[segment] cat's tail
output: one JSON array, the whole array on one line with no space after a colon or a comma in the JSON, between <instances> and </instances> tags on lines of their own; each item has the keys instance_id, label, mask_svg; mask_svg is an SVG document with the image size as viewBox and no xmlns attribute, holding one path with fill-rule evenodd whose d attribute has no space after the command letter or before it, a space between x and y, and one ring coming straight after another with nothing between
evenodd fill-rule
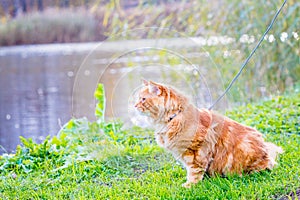
<instances>
[{"instance_id":1,"label":"cat's tail","mask_svg":"<svg viewBox=\"0 0 300 200\"><path fill-rule=\"evenodd\" d=\"M276 159L279 154L283 153L283 149L280 147L274 144L269 142L265 142L265 143L269 157L269 163L268 168L271 169L277 164Z\"/></svg>"}]
</instances>

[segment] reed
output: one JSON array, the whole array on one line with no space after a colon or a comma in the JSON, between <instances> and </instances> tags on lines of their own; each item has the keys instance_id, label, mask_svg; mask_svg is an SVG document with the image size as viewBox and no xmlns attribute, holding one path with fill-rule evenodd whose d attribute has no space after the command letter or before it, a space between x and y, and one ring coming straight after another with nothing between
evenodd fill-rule
<instances>
[{"instance_id":1,"label":"reed","mask_svg":"<svg viewBox=\"0 0 300 200\"><path fill-rule=\"evenodd\" d=\"M20 16L5 23L0 24L0 46L15 45L33 44L56 43L66 43L83 41L85 42L94 41L97 39L102 39L96 37L96 22L93 16L89 13L84 10L79 9L69 10L65 10L49 9L42 13L38 12L34 12L24 16Z\"/></svg>"}]
</instances>

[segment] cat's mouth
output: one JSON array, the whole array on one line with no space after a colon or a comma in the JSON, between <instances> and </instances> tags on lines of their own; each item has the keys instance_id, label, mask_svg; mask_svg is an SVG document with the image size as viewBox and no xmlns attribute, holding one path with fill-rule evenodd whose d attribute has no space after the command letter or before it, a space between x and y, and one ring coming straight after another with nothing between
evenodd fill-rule
<instances>
[{"instance_id":1,"label":"cat's mouth","mask_svg":"<svg viewBox=\"0 0 300 200\"><path fill-rule=\"evenodd\" d=\"M135 103L135 108L139 113L143 115L147 115L148 112L150 115L150 112L141 106L140 106L138 102L136 105Z\"/></svg>"}]
</instances>

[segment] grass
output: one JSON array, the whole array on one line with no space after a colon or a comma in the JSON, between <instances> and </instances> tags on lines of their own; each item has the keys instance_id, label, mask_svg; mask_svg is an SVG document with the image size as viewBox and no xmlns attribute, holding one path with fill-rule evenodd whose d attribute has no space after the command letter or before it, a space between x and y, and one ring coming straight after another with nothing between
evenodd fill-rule
<instances>
[{"instance_id":1,"label":"grass","mask_svg":"<svg viewBox=\"0 0 300 200\"><path fill-rule=\"evenodd\" d=\"M218 177L205 177L203 181L190 189L180 187L185 180L185 171L179 163L170 155L157 146L153 138L153 131L136 127L128 130L123 130L120 122L104 122L102 117L104 109L102 105L97 106L96 114L99 120L95 122L89 122L85 119L73 119L66 125L57 137L47 138L42 144L35 144L32 140L23 138L23 145L18 147L15 155L4 155L0 157L0 199L7 199L279 199L296 192L300 187L299 169L300 161L299 155L300 151L300 123L300 93L282 96L253 105L252 104L227 112L228 116L246 124L251 125L263 132L266 139L282 146L285 152L280 157L278 166L273 171L265 171L241 177L237 176L231 176L224 178ZM99 87L95 95L100 104L105 102L103 87Z\"/></svg>"}]
</instances>

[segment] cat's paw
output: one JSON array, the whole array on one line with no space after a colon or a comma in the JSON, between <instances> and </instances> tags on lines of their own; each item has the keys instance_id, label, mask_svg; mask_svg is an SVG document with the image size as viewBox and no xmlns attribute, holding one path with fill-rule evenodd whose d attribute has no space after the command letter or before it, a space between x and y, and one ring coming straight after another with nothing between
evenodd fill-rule
<instances>
[{"instance_id":1,"label":"cat's paw","mask_svg":"<svg viewBox=\"0 0 300 200\"><path fill-rule=\"evenodd\" d=\"M182 187L187 188L191 188L192 184L191 182L187 182L183 184L182 183Z\"/></svg>"}]
</instances>

